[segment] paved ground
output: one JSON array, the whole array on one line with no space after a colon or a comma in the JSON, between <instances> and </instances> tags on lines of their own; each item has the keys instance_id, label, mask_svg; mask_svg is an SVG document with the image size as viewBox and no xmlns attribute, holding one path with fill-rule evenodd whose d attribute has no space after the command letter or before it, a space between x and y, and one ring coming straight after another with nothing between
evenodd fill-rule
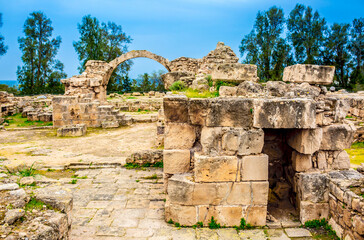
<instances>
[{"instance_id":1,"label":"paved ground","mask_svg":"<svg viewBox=\"0 0 364 240\"><path fill-rule=\"evenodd\" d=\"M156 123L144 123L140 124L135 124L130 127L123 127L115 129L88 129L87 136L72 138L68 137L60 138L56 136L56 130L51 129L47 130L4 131L0 131L0 156L9 159L2 164L13 163L23 161L29 165L35 162L39 165L53 168L57 166L62 167L70 163L98 163L102 162L111 163L123 163L127 157L135 151L151 149L155 146L156 132Z\"/></svg>"},{"instance_id":2,"label":"paved ground","mask_svg":"<svg viewBox=\"0 0 364 240\"><path fill-rule=\"evenodd\" d=\"M169 224L164 221L164 203L165 195L163 189L163 180L161 179L147 179L155 174L160 178L162 175L162 169L147 169L146 171L136 170L128 170L124 168L110 168L106 169L83 170L76 173L80 177L87 176L87 179L78 179L77 184L68 184L68 187L72 188L74 192L74 198L73 221L71 235L71 240L116 239L179 239L183 240L194 239L254 239L258 240L262 239L279 240L289 239L285 232L290 235L289 230L276 229L264 230L263 229L240 231L239 233L234 229L229 228L225 229L211 230L207 228L198 229L186 228L177 228ZM291 229L295 232L305 229ZM310 238L299 238L302 239L312 239Z\"/></svg>"}]
</instances>

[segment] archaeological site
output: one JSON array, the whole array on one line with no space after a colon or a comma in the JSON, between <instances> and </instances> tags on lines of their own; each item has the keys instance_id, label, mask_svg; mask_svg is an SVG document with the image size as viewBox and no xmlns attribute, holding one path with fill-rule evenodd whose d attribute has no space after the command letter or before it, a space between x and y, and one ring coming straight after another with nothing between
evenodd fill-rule
<instances>
[{"instance_id":1,"label":"archaeological site","mask_svg":"<svg viewBox=\"0 0 364 240\"><path fill-rule=\"evenodd\" d=\"M64 95L15 96L6 92L0 92L0 238L8 240L19 239L266 239L333 239L364 240L364 164L350 162L353 152L352 143L364 141L364 92L350 93L327 88L333 83L335 67L329 66L298 64L284 68L283 81L259 82L256 65L242 64L229 46L219 41L216 48L200 59L181 57L171 61L145 50L130 51L109 62L89 60L82 74L61 80L66 90ZM166 90L178 83L191 91L141 92L108 95L106 89L111 75L120 64L133 58L149 58L161 64L168 72L161 76Z\"/></svg>"}]
</instances>

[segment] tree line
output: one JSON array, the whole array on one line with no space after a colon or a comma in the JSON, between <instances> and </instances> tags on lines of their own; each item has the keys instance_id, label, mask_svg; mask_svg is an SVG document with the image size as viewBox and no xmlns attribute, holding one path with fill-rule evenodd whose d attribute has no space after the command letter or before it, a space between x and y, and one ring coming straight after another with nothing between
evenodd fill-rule
<instances>
[{"instance_id":1,"label":"tree line","mask_svg":"<svg viewBox=\"0 0 364 240\"><path fill-rule=\"evenodd\" d=\"M266 11L259 11L256 18L252 31L243 38L239 49L244 63L255 64L258 66L258 75L261 81L276 80L282 80L284 67L298 63L303 64L308 64L331 65L335 67L334 85L342 88L351 89L358 89L364 82L364 65L363 61L364 45L364 18L354 19L352 23L334 23L329 27L325 18L308 6L297 4L294 9L290 12L287 18L284 17L283 9L274 6Z\"/></svg>"},{"instance_id":2,"label":"tree line","mask_svg":"<svg viewBox=\"0 0 364 240\"><path fill-rule=\"evenodd\" d=\"M62 40L60 36L53 37L53 29L51 20L42 12L32 12L25 22L23 29L24 36L18 38L19 47L22 52L22 58L23 66L18 66L17 73L17 77L20 93L27 95L49 93L64 93L64 88L60 80L67 77L64 71L64 64L56 58ZM131 37L123 33L122 26L112 22L102 23L96 18L88 15L83 17L81 22L77 25L80 36L79 40L73 43L74 48L78 56L80 63L78 69L81 74L85 69L85 65L88 60L100 60L108 62L128 51L128 46L132 41ZM110 78L107 88L109 92L151 91L164 91L161 75L165 72L153 72L150 74L146 73L133 80L129 78L128 73L132 65L132 61L128 60L119 65ZM0 56L6 54L7 48L4 42L4 37L0 34ZM2 25L2 16L0 13L0 28Z\"/></svg>"}]
</instances>

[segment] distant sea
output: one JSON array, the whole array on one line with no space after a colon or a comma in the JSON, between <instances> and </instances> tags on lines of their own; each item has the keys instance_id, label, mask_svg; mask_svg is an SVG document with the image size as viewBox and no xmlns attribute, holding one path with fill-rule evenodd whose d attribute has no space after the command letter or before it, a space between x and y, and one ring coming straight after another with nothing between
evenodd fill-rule
<instances>
[{"instance_id":1,"label":"distant sea","mask_svg":"<svg viewBox=\"0 0 364 240\"><path fill-rule=\"evenodd\" d=\"M0 84L4 84L10 86L11 87L19 85L18 84L17 80L0 80Z\"/></svg>"}]
</instances>

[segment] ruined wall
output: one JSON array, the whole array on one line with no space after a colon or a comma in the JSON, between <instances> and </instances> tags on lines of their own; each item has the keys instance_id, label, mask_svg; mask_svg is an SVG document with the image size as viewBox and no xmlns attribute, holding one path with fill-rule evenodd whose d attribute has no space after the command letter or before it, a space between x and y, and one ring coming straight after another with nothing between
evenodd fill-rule
<instances>
[{"instance_id":1,"label":"ruined wall","mask_svg":"<svg viewBox=\"0 0 364 240\"><path fill-rule=\"evenodd\" d=\"M84 124L88 127L100 127L104 125L112 125L116 127L123 125L128 125L130 121L126 118L124 114L114 109L113 105L104 105L98 101L93 101L89 98L80 98L76 96L61 96L53 98L53 126L56 128L62 127L67 125Z\"/></svg>"},{"instance_id":2,"label":"ruined wall","mask_svg":"<svg viewBox=\"0 0 364 240\"><path fill-rule=\"evenodd\" d=\"M350 165L349 157L344 149L349 148L356 128L344 122L346 107L338 100L320 96L320 102L310 98L241 98L231 97L208 99L188 99L182 96L164 97L165 132L164 147L164 171L168 197L166 204L166 218L185 225L192 225L199 221L207 224L213 215L221 224L229 226L239 225L240 219L245 218L248 223L255 225L265 225L269 190L268 175L268 155L262 153L265 137L264 130L275 129L284 129L286 142L290 150L289 162L292 173L291 182L301 222L309 220L329 217L328 181L325 174L330 171L348 169Z\"/></svg>"}]
</instances>

